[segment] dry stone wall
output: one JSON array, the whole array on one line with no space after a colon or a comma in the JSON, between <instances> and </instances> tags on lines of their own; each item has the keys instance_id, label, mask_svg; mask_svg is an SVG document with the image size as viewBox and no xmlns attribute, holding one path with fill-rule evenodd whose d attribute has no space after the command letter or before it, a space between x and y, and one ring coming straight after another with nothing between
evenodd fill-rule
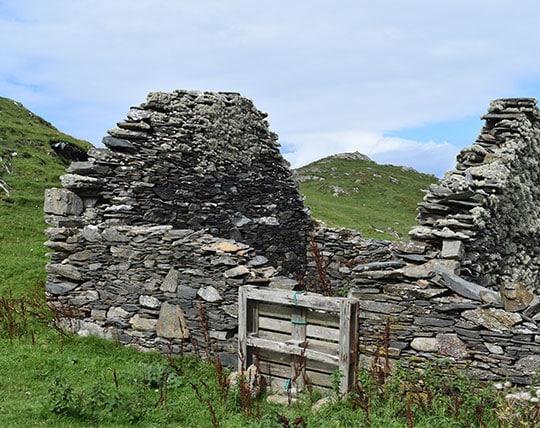
<instances>
[{"instance_id":1,"label":"dry stone wall","mask_svg":"<svg viewBox=\"0 0 540 428\"><path fill-rule=\"evenodd\" d=\"M274 267L270 266L267 258L256 254L252 247L190 229L174 229L170 226L109 226L103 225L86 225L82 229L62 227L49 228L47 246L55 251L47 268L48 273L47 290L54 306L71 316L67 325L82 335L95 334L129 344L139 349L158 349L164 352L203 352L207 346L218 350L224 362L235 364L236 347L232 339L237 332L238 287L247 284L279 284L287 279L277 275Z\"/></svg>"},{"instance_id":2,"label":"dry stone wall","mask_svg":"<svg viewBox=\"0 0 540 428\"><path fill-rule=\"evenodd\" d=\"M482 117L486 122L474 144L462 150L458 156L456 169L447 173L441 183L432 185L426 195L424 202L420 203L418 219L421 225L413 230L411 236L432 245L442 252L442 257L448 256L461 260L460 274L469 279L491 288L522 286L532 291L540 291L537 277L540 260L540 188L538 184L540 180L540 114L534 99L499 99L491 103L487 114Z\"/></svg>"},{"instance_id":3,"label":"dry stone wall","mask_svg":"<svg viewBox=\"0 0 540 428\"><path fill-rule=\"evenodd\" d=\"M410 241L387 243L365 240L343 232L319 231L316 238L329 262L329 274L335 284L347 287L351 295L360 299L361 315L361 354L367 359L382 344L387 320L390 326L389 355L419 367L431 358L447 358L480 379L500 379L506 377L517 383L528 383L540 370L540 307L538 274L540 249L539 242L540 202L538 166L540 159L540 114L534 99L500 99L492 102L484 119L486 123L474 144L462 150L458 156L456 169L448 172L440 182L430 186L423 201L418 206L418 225L410 231Z\"/></svg>"},{"instance_id":4,"label":"dry stone wall","mask_svg":"<svg viewBox=\"0 0 540 428\"><path fill-rule=\"evenodd\" d=\"M236 329L235 311L237 285L260 276L252 270L264 266L275 266L261 276L292 275L305 268L307 235L311 227L309 212L304 206L286 161L281 157L276 135L269 131L266 114L257 110L251 101L235 93L216 93L192 91L176 91L172 93L150 93L145 104L130 109L125 119L104 138L105 149L93 149L88 152L88 161L73 162L61 179L64 189L49 189L45 196L46 221L49 225L47 246L53 250L48 268L47 291L56 303L71 304L80 318L76 327L80 332L97 331L104 335L118 337L122 342L147 347L169 338L172 326L163 321L185 318L190 334L200 346L204 346L197 303L201 298L212 335L223 342L222 348L231 350L227 342ZM174 339L185 339L184 333L177 333Z\"/></svg>"},{"instance_id":5,"label":"dry stone wall","mask_svg":"<svg viewBox=\"0 0 540 428\"><path fill-rule=\"evenodd\" d=\"M433 359L444 359L451 362L451 367L464 369L470 376L483 380L508 379L515 383L528 384L540 370L540 325L539 300L535 299L526 309L518 311L505 310L499 293L458 276L459 264L456 260L438 258L439 254L421 241L394 242L376 241L359 237L353 231L320 229L315 232L315 238L328 263L328 276L336 289L358 299L360 308L360 356L362 364L369 368L376 352L389 355L392 366L400 361L402 365L420 368ZM386 339L389 347L384 351ZM389 336L385 338L387 325Z\"/></svg>"},{"instance_id":6,"label":"dry stone wall","mask_svg":"<svg viewBox=\"0 0 540 428\"><path fill-rule=\"evenodd\" d=\"M75 219L56 218L57 213L48 204L49 215L47 220L50 224L75 222L77 226L100 223L133 225L164 224L179 228L206 229L214 235L248 243L258 250L286 273L300 271L305 262L304 242L311 225L307 211L292 179L288 164L281 156L276 135L269 131L265 113L258 111L249 100L234 93L215 93L191 91L176 91L172 93L150 93L145 104L130 109L125 120L121 121L103 140L108 149L93 149L89 151L89 161L74 162L61 179L64 187L83 200L83 208L76 207Z\"/></svg>"},{"instance_id":7,"label":"dry stone wall","mask_svg":"<svg viewBox=\"0 0 540 428\"><path fill-rule=\"evenodd\" d=\"M311 224L286 164L279 154L275 135L269 132L263 115L238 94L177 91L171 94L151 93L146 103L129 111L128 116L104 141L109 148L91 150L87 162L74 162L62 178L64 189L49 189L45 196L51 262L46 286L51 304L68 310L69 325L80 334L99 334L141 348L196 352L210 344L231 365L236 361L237 287L246 284L293 289L301 287L294 274L308 266L303 286L313 287L317 278L307 239ZM540 300L537 296L539 203L540 116L534 99L503 99L492 102L477 142L459 153L456 169L447 173L442 181L430 186L418 208L419 225L410 231L410 240L397 242L362 239L360 232L344 229L317 228L312 235L326 262L328 278L335 291L360 299L360 357L367 363L385 342L383 335L388 331L388 356L417 368L434 358L444 358L481 380L508 378L517 383L529 383L540 370Z\"/></svg>"}]
</instances>

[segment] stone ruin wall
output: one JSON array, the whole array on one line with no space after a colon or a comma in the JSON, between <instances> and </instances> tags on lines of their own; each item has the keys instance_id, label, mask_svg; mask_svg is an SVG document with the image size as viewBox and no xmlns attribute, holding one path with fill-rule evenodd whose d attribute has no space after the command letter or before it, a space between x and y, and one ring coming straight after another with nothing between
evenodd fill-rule
<instances>
[{"instance_id":1,"label":"stone ruin wall","mask_svg":"<svg viewBox=\"0 0 540 428\"><path fill-rule=\"evenodd\" d=\"M535 373L540 373L540 285L537 280L540 252L538 227L540 220L539 162L540 158L540 113L534 99L502 99L493 101L483 119L487 121L474 144L458 153L456 170L447 172L441 181L430 186L422 202L418 204L418 225L410 231L410 241L388 242L362 239L349 231L324 231L317 236L317 241L330 262L330 273L335 285L344 284L350 288L350 294L360 300L361 316L360 330L361 353L368 358L381 344L386 322L390 323L390 357L421 366L431 358L448 358L474 376L483 379L509 378L515 383L529 383Z\"/></svg>"},{"instance_id":2,"label":"stone ruin wall","mask_svg":"<svg viewBox=\"0 0 540 428\"><path fill-rule=\"evenodd\" d=\"M225 361L234 364L236 358L237 294L239 285L248 284L293 289L295 273L303 270L307 235L311 228L308 215L262 113L237 94L176 91L150 94L146 103L129 111L128 116L104 141L108 148L90 150L88 162L74 162L62 178L64 189L48 189L44 205L49 225L47 246L53 250L46 287L52 304L72 307L70 325L81 334L99 334L142 349L153 348L183 352L206 346L201 320L201 306L205 315L209 339ZM536 165L540 159L538 109L532 99L505 99L492 102L477 142L459 153L457 166L439 183L431 185L419 206L418 225L410 231L410 241L392 242L363 239L358 231L318 228L313 235L326 260L332 285L359 299L361 308L360 357L368 362L381 342L387 320L390 327L389 356L419 367L432 358L447 358L479 379L509 378L516 383L527 383L540 368L540 322L537 275L538 180ZM312 271L314 263L308 255L307 268Z\"/></svg>"},{"instance_id":3,"label":"stone ruin wall","mask_svg":"<svg viewBox=\"0 0 540 428\"><path fill-rule=\"evenodd\" d=\"M270 276L293 275L304 268L306 261L305 247L311 222L287 163L280 154L276 135L269 131L266 115L255 108L251 101L234 93L215 93L192 91L176 91L172 93L150 93L145 104L130 109L126 118L103 139L106 149L90 149L88 161L72 163L61 180L64 189L49 189L45 195L48 247L53 250L48 267L47 290L57 305L75 305L74 328L84 334L93 332L144 348L160 347L164 341L177 347L205 346L197 299L203 302L210 335L227 350L234 353L229 342L236 328L237 287L247 281L267 284ZM187 329L183 334L178 327L178 319L186 321ZM182 343L189 334L197 340Z\"/></svg>"},{"instance_id":4,"label":"stone ruin wall","mask_svg":"<svg viewBox=\"0 0 540 428\"><path fill-rule=\"evenodd\" d=\"M488 113L482 117L486 122L474 144L462 150L458 155L456 169L446 173L444 179L437 185L431 186L423 202L419 204L418 222L423 226L414 229L412 235L425 242L433 242L437 248L459 245L461 263L460 274L473 281L491 288L519 285L532 291L540 291L537 277L540 260L540 212L538 205L540 198L540 114L534 99L500 99L491 103Z\"/></svg>"},{"instance_id":5,"label":"stone ruin wall","mask_svg":"<svg viewBox=\"0 0 540 428\"><path fill-rule=\"evenodd\" d=\"M280 154L276 135L269 131L265 113L258 111L249 100L234 93L218 93L178 91L172 93L150 93L145 104L130 109L125 119L102 140L109 150L95 149L89 151L89 161L73 163L61 180L64 187L83 199L84 209L75 221L84 225L170 225L179 229L205 229L214 235L248 243L267 257L284 272L295 272L305 264L304 241L311 226L307 212L292 180L288 164ZM57 220L54 211L46 220L53 226Z\"/></svg>"}]
</instances>

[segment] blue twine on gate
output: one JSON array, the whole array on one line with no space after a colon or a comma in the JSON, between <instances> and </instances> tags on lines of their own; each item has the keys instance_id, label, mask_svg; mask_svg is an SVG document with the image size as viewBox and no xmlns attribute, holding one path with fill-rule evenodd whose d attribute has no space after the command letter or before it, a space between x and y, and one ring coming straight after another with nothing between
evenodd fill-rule
<instances>
[{"instance_id":1,"label":"blue twine on gate","mask_svg":"<svg viewBox=\"0 0 540 428\"><path fill-rule=\"evenodd\" d=\"M285 390L289 390L291 383L292 382L290 378L288 379L287 380L285 384L284 387Z\"/></svg>"},{"instance_id":2,"label":"blue twine on gate","mask_svg":"<svg viewBox=\"0 0 540 428\"><path fill-rule=\"evenodd\" d=\"M295 291L293 295L293 302L295 306L298 306L297 301L297 294L303 294L307 291L303 290L298 290L300 291Z\"/></svg>"}]
</instances>

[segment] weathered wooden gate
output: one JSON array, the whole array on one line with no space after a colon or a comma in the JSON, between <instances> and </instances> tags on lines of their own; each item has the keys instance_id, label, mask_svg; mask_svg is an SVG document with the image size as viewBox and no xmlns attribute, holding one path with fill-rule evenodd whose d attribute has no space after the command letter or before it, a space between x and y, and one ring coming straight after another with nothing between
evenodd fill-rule
<instances>
[{"instance_id":1,"label":"weathered wooden gate","mask_svg":"<svg viewBox=\"0 0 540 428\"><path fill-rule=\"evenodd\" d=\"M320 388L332 388L337 370L341 376L339 387L341 393L347 392L354 380L358 341L358 313L359 303L355 298L327 297L315 293L248 286L242 286L239 291L239 369L244 370L252 364L257 364L261 373L266 379L272 389L302 388L307 383Z\"/></svg>"}]
</instances>

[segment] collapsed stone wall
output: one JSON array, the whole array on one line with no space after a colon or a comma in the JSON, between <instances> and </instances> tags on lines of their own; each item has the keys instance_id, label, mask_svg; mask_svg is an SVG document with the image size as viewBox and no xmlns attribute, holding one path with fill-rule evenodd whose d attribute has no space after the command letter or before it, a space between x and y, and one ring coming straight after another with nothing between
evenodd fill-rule
<instances>
[{"instance_id":1,"label":"collapsed stone wall","mask_svg":"<svg viewBox=\"0 0 540 428\"><path fill-rule=\"evenodd\" d=\"M88 162L74 162L62 178L64 189L48 189L45 199L49 240L46 245L53 250L46 287L52 304L70 309L70 326L81 334L97 333L137 347L192 352L207 346L209 339L225 360L233 364L236 357L237 293L239 285L248 284L292 289L300 286L293 277L299 266L315 271L306 237L310 228L308 216L264 119L249 101L234 94L180 92L150 94L147 103L133 109L105 141L109 149L90 150ZM360 357L368 361L382 344L387 322L389 327L388 355L418 368L433 358L447 358L482 380L509 377L513 382L528 383L540 369L540 302L536 277L538 269L538 207L539 114L533 99L505 99L492 102L477 142L459 153L457 167L439 183L431 185L419 207L419 225L411 230L409 241L393 242L363 239L357 230L318 228L312 235L328 264L328 277L333 288L360 300ZM311 275L304 285L313 286Z\"/></svg>"},{"instance_id":2,"label":"collapsed stone wall","mask_svg":"<svg viewBox=\"0 0 540 428\"><path fill-rule=\"evenodd\" d=\"M431 186L419 208L418 221L422 224L411 232L414 238L429 243L442 252L459 250L460 272L464 277L494 289L507 286L511 288L518 284L531 291L540 291L540 285L537 280L540 258L540 186L539 166L540 158L540 113L534 99L500 99L492 102L486 115L482 117L486 122L474 144L462 150L458 155L456 169L446 173L442 182Z\"/></svg>"},{"instance_id":3,"label":"collapsed stone wall","mask_svg":"<svg viewBox=\"0 0 540 428\"><path fill-rule=\"evenodd\" d=\"M376 353L389 356L392 367L399 361L402 365L421 368L434 359L444 359L452 362L452 367L464 370L472 377L484 380L510 379L514 383L529 384L540 371L540 301L535 297L525 309L517 311L504 306L499 293L458 276L459 262L455 259L441 259L438 252L422 241L388 242L361 238L354 231L317 229L314 236L328 264L328 276L334 287L359 300L360 312L360 363L369 369ZM389 336L385 337L388 325ZM388 342L388 350L383 348Z\"/></svg>"},{"instance_id":4,"label":"collapsed stone wall","mask_svg":"<svg viewBox=\"0 0 540 428\"><path fill-rule=\"evenodd\" d=\"M377 243L360 239L343 239L348 235L319 232L317 240L329 262L329 275L336 284L350 288L350 295L359 299L361 311L361 354L366 359L382 346L387 320L390 327L388 354L418 367L435 357L448 358L480 379L500 379L506 377L517 383L529 383L540 370L540 307L538 275L540 250L539 242L540 200L538 165L540 158L540 113L534 99L500 99L492 102L484 119L486 123L475 143L458 153L456 170L447 172L440 182L429 187L423 202L418 204L418 220L420 224L411 230L409 242Z\"/></svg>"}]
</instances>

